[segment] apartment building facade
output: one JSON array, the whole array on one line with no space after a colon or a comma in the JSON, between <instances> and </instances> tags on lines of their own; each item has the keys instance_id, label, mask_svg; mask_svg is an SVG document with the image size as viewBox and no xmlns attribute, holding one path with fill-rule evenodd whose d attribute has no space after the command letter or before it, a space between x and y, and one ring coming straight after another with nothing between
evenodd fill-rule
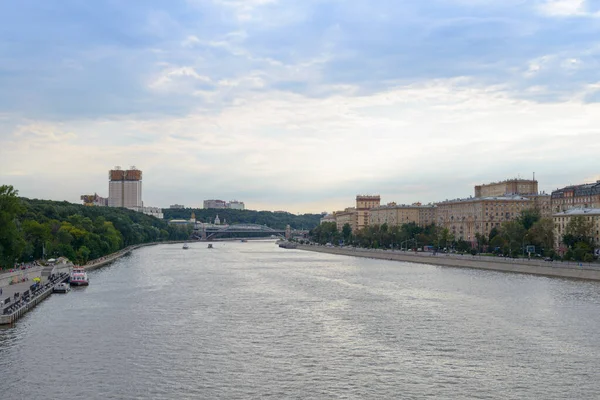
<instances>
[{"instance_id":1,"label":"apartment building facade","mask_svg":"<svg viewBox=\"0 0 600 400\"><path fill-rule=\"evenodd\" d=\"M571 208L567 210L556 213L553 215L555 248L560 252L566 250L562 242L562 238L566 233L566 228L573 217L579 216L584 218L586 222L592 224L592 238L595 249L596 255L600 256L599 251L600 253L600 207L596 208Z\"/></svg>"},{"instance_id":2,"label":"apartment building facade","mask_svg":"<svg viewBox=\"0 0 600 400\"><path fill-rule=\"evenodd\" d=\"M413 223L419 226L423 227L434 222L435 216L435 208L433 205L427 206L423 206L419 204L407 205L396 205L396 203L388 203L387 205L376 207L369 210L369 225L383 225L384 223L390 226L400 226L404 224Z\"/></svg>"},{"instance_id":3,"label":"apartment building facade","mask_svg":"<svg viewBox=\"0 0 600 400\"><path fill-rule=\"evenodd\" d=\"M369 225L369 212L372 208L379 207L381 200L379 195L356 195L356 221L355 225L357 230L360 230Z\"/></svg>"},{"instance_id":4,"label":"apartment building facade","mask_svg":"<svg viewBox=\"0 0 600 400\"><path fill-rule=\"evenodd\" d=\"M513 196L506 196L459 199L442 202L436 204L436 225L446 228L454 235L457 240L461 239L467 241L474 243L477 234L489 236L490 232L494 227L498 227L504 222L513 220L519 217L522 211L528 208L532 208L534 204L532 199L522 196L517 195Z\"/></svg>"},{"instance_id":5,"label":"apartment building facade","mask_svg":"<svg viewBox=\"0 0 600 400\"><path fill-rule=\"evenodd\" d=\"M595 183L568 186L561 189L558 189L552 192L551 197L551 205L553 213L559 213L574 208L600 208L600 180Z\"/></svg>"}]
</instances>

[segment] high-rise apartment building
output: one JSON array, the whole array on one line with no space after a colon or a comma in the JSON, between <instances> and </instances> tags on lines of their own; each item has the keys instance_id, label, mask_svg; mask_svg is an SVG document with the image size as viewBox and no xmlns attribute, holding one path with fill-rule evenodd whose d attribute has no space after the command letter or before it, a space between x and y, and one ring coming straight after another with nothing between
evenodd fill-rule
<instances>
[{"instance_id":1,"label":"high-rise apartment building","mask_svg":"<svg viewBox=\"0 0 600 400\"><path fill-rule=\"evenodd\" d=\"M123 170L118 166L114 169L109 171L109 191L108 206L113 207L138 208L143 207L142 196L142 172L134 167L132 167L128 170Z\"/></svg>"}]
</instances>

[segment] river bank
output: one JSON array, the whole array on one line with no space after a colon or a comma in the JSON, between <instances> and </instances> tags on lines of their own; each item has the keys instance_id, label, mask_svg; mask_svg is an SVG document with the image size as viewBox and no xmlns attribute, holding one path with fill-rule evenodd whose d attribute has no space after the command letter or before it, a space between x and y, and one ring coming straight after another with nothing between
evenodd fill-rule
<instances>
[{"instance_id":1,"label":"river bank","mask_svg":"<svg viewBox=\"0 0 600 400\"><path fill-rule=\"evenodd\" d=\"M162 244L172 244L183 243L186 241L167 241L165 242L157 242L147 243L129 246L119 251L103 257L90 261L83 266L86 271L91 271L97 269L114 261L126 255L132 251L136 249L144 247L157 245Z\"/></svg>"},{"instance_id":2,"label":"river bank","mask_svg":"<svg viewBox=\"0 0 600 400\"><path fill-rule=\"evenodd\" d=\"M540 260L508 259L495 259L491 257L450 255L439 253L435 255L431 253L418 253L399 251L345 248L301 245L296 249L325 253L350 256L389 260L463 268L469 268L545 276L570 278L600 281L600 266L596 267L589 265L581 265L574 263L551 263Z\"/></svg>"}]
</instances>

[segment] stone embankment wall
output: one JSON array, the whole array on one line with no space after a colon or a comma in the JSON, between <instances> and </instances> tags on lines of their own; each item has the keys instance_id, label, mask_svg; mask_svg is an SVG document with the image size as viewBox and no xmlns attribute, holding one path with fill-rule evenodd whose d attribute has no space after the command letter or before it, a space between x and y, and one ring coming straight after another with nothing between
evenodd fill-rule
<instances>
[{"instance_id":1,"label":"stone embankment wall","mask_svg":"<svg viewBox=\"0 0 600 400\"><path fill-rule=\"evenodd\" d=\"M540 260L530 260L508 259L496 260L492 257L463 255L465 256L424 253L418 253L395 251L387 251L317 246L298 246L298 249L332 254L390 260L454 267L470 268L537 275L592 280L600 281L600 266L584 265L580 266L575 263L563 264L559 262L547 262Z\"/></svg>"}]
</instances>

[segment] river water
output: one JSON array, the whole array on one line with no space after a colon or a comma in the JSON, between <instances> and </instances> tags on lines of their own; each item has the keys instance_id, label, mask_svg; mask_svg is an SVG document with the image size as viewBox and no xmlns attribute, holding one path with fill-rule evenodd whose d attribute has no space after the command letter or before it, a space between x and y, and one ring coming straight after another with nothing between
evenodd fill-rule
<instances>
[{"instance_id":1,"label":"river water","mask_svg":"<svg viewBox=\"0 0 600 400\"><path fill-rule=\"evenodd\" d=\"M64 295L54 295L10 328L0 329L0 399L256 399L596 399L600 397L600 283L347 257L278 248L271 242L221 242L211 250L203 243L192 243L190 250L182 250L180 245L163 245L139 249L109 266L91 273L91 285Z\"/></svg>"}]
</instances>

